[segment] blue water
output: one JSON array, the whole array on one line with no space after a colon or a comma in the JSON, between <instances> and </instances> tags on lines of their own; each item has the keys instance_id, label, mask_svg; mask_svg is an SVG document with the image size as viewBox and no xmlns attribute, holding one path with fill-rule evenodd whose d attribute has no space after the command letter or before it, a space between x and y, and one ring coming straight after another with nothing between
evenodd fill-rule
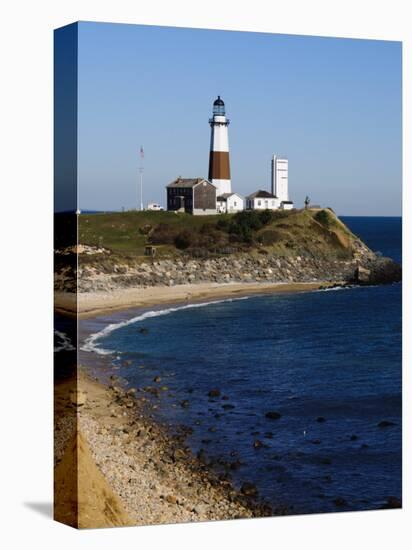
<instances>
[{"instance_id":1,"label":"blue water","mask_svg":"<svg viewBox=\"0 0 412 550\"><path fill-rule=\"evenodd\" d=\"M119 374L132 386L168 386L155 400L155 415L171 428L181 425L190 426L193 431L186 442L192 449L217 462L214 467L223 472L228 472L237 486L246 480L255 483L261 496L275 507L287 506L291 514L380 508L390 496L401 497L401 284L387 286L321 291L299 294L263 296L211 304L204 307L183 309L128 324L101 338L96 344L117 354L113 360ZM373 249L401 261L401 218L346 218L344 222ZM276 420L265 418L268 411L278 411L282 416ZM216 387L222 394L216 398L210 398L207 393ZM377 427L383 419L394 424L385 428ZM237 462L237 469L227 468L227 462ZM338 506L334 501L338 497L346 501ZM253 445L257 439L264 445L258 448ZM125 366L124 360L132 360L132 366ZM153 381L155 376L161 376L160 384Z\"/></svg>"}]
</instances>

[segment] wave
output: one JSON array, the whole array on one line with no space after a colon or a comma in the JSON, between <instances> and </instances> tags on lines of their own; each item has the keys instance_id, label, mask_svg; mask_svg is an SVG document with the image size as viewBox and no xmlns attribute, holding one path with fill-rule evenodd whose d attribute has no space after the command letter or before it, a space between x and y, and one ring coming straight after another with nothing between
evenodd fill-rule
<instances>
[{"instance_id":1,"label":"wave","mask_svg":"<svg viewBox=\"0 0 412 550\"><path fill-rule=\"evenodd\" d=\"M101 339L107 336L113 332L124 327L147 319L167 315L182 310L204 307L211 305L248 299L250 296L242 296L244 297L231 298L212 301L189 304L165 309L155 310L148 311L128 320L117 323L113 323L108 325L100 331L89 336L85 341L83 345L80 349L83 351L96 353L100 355L107 355L115 353L117 352L114 350L108 350L98 346L97 342Z\"/></svg>"},{"instance_id":2,"label":"wave","mask_svg":"<svg viewBox=\"0 0 412 550\"><path fill-rule=\"evenodd\" d=\"M57 337L60 341L61 342L54 346L54 352L56 353L62 351L73 351L77 348L74 347L70 338L67 334L57 330L54 330L54 334L55 338Z\"/></svg>"},{"instance_id":3,"label":"wave","mask_svg":"<svg viewBox=\"0 0 412 550\"><path fill-rule=\"evenodd\" d=\"M333 286L331 287L321 288L313 290L313 292L327 292L336 291L347 290L362 289L366 289L375 288L383 285L381 285L373 284L375 285L367 284L364 285L360 284L344 284L346 285ZM391 283L390 287L391 286L399 283Z\"/></svg>"},{"instance_id":4,"label":"wave","mask_svg":"<svg viewBox=\"0 0 412 550\"><path fill-rule=\"evenodd\" d=\"M221 303L245 300L255 296L241 296L243 297L230 298L198 303L189 304L163 309L148 311L126 321L110 324L100 331L89 336L85 341L83 345L80 349L83 351L96 353L100 355L109 355L115 353L115 350L108 350L97 345L98 341L115 331L124 327L147 319L167 315L182 310L204 307ZM370 288L377 285L342 285L319 289L315 289L308 292L326 292L357 289L366 288Z\"/></svg>"},{"instance_id":5,"label":"wave","mask_svg":"<svg viewBox=\"0 0 412 550\"><path fill-rule=\"evenodd\" d=\"M332 287L322 288L314 290L314 292L327 292L344 290L356 288L358 287L355 285L342 285L340 286L334 286Z\"/></svg>"}]
</instances>

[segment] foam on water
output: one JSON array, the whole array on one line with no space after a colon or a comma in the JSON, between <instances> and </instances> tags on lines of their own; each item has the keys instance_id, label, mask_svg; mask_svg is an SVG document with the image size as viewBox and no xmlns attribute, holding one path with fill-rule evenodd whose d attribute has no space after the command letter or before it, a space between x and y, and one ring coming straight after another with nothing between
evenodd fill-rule
<instances>
[{"instance_id":1,"label":"foam on water","mask_svg":"<svg viewBox=\"0 0 412 550\"><path fill-rule=\"evenodd\" d=\"M56 353L62 351L73 351L77 348L74 347L70 338L67 334L57 330L54 330L54 335L60 340L59 344L55 345L54 348L54 352Z\"/></svg>"},{"instance_id":2,"label":"foam on water","mask_svg":"<svg viewBox=\"0 0 412 550\"><path fill-rule=\"evenodd\" d=\"M221 303L230 302L247 299L250 297L246 296L244 297L232 298L198 303L188 304L181 306L167 308L165 309L153 310L145 312L128 320L110 324L105 327L100 331L89 336L85 341L81 349L83 351L96 353L100 355L108 355L115 352L112 350L108 350L98 346L97 342L101 339L107 336L114 331L129 325L143 321L150 318L162 316L182 310L204 307Z\"/></svg>"}]
</instances>

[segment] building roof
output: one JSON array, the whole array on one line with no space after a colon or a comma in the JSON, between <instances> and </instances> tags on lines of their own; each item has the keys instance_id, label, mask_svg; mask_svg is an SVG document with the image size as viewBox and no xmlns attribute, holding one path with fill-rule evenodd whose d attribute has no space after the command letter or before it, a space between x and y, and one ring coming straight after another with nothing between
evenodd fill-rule
<instances>
[{"instance_id":1,"label":"building roof","mask_svg":"<svg viewBox=\"0 0 412 550\"><path fill-rule=\"evenodd\" d=\"M205 181L206 181L212 185L214 185L213 184L204 178L184 178L178 177L177 179L167 185L167 188L189 188L193 187L199 183Z\"/></svg>"},{"instance_id":2,"label":"building roof","mask_svg":"<svg viewBox=\"0 0 412 550\"><path fill-rule=\"evenodd\" d=\"M277 198L276 196L269 192L264 190L259 190L247 196L248 199L259 198Z\"/></svg>"},{"instance_id":3,"label":"building roof","mask_svg":"<svg viewBox=\"0 0 412 550\"><path fill-rule=\"evenodd\" d=\"M218 106L224 106L224 103L219 94L218 97L214 102L213 105Z\"/></svg>"},{"instance_id":4,"label":"building roof","mask_svg":"<svg viewBox=\"0 0 412 550\"><path fill-rule=\"evenodd\" d=\"M228 198L235 195L241 198L244 198L239 194L234 192L232 193L225 193L217 197L217 200L223 201L227 201Z\"/></svg>"}]
</instances>

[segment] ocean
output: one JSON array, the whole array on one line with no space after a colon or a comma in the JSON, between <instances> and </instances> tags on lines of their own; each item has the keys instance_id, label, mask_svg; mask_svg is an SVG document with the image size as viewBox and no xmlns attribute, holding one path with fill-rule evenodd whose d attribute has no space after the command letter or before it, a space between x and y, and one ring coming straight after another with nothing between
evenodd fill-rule
<instances>
[{"instance_id":1,"label":"ocean","mask_svg":"<svg viewBox=\"0 0 412 550\"><path fill-rule=\"evenodd\" d=\"M186 444L221 474L228 474L238 488L245 481L255 483L261 497L275 508L286 507L289 513L313 513L349 510L367 510L381 508L390 496L401 500L402 468L401 412L402 407L401 284L383 286L346 288L294 294L269 295L150 310L129 311L79 323L81 331L90 334L86 348L99 353L81 352L80 363L91 365L92 374L106 380L111 372L123 378L127 386L168 388L159 391L159 397L152 396L154 417L174 431L183 425L189 433ZM342 217L343 221L375 251L401 262L401 218ZM277 418L266 417L268 412L276 413ZM91 361L90 356L105 358Z\"/></svg>"}]
</instances>

